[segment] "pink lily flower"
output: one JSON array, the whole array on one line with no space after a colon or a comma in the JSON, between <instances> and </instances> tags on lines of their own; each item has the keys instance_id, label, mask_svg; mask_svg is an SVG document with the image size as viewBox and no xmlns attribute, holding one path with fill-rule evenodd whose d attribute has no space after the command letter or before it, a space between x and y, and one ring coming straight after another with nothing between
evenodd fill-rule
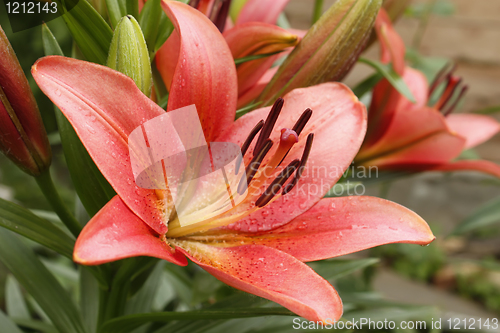
<instances>
[{"instance_id":1,"label":"pink lily flower","mask_svg":"<svg viewBox=\"0 0 500 333\"><path fill-rule=\"evenodd\" d=\"M258 173L248 173L249 193L246 199L234 208L220 215L195 225L181 226L175 218L170 220L172 204L168 199L168 191L139 188L135 183L129 155L128 138L133 129L166 112L141 93L132 80L120 73L99 65L63 57L44 57L33 66L32 73L40 88L65 114L99 168L118 194L86 225L75 244L74 261L81 264L95 265L135 256L157 257L179 265L186 265L188 258L222 281L236 288L274 301L310 320L338 320L342 314L341 299L333 287L303 262L334 257L387 243L400 242L428 244L435 238L427 224L418 215L392 202L373 197L345 197L322 199L350 164L361 144L366 130L366 109L346 86L337 82L292 91L270 107L259 109L234 121L237 95L235 66L227 45L216 27L201 13L179 2L164 2L163 7L180 35L179 59L173 76L167 111L195 103L207 142L232 142L241 146L246 168L252 162L260 165ZM272 184L279 184L279 193L265 191ZM286 176L275 167L281 163L287 171Z\"/></svg>"},{"instance_id":2,"label":"pink lily flower","mask_svg":"<svg viewBox=\"0 0 500 333\"><path fill-rule=\"evenodd\" d=\"M453 75L453 69L442 71L430 88L423 73L406 66L404 61L405 47L401 38L394 29L386 12L382 9L379 13L375 27L381 46L381 62L386 63L392 62L393 68L403 78L415 97L416 103L412 103L403 96L384 79L375 86L369 112L367 136L355 160L359 165L370 166L377 166L382 169L415 171L432 170L444 171L467 170L474 170L500 177L500 166L486 160L455 160L463 151L483 143L500 131L500 125L493 117L476 114L451 114L467 89L461 82L460 78ZM445 82L445 89L438 101L431 107L427 106L430 96L439 84Z\"/></svg>"},{"instance_id":3,"label":"pink lily flower","mask_svg":"<svg viewBox=\"0 0 500 333\"><path fill-rule=\"evenodd\" d=\"M276 60L290 52L304 34L302 31L289 31L275 25L277 17L288 1L274 1L266 4L253 1L248 1L244 6L240 14L247 18L234 25L226 23L229 6L231 2L222 0L218 1L212 0L208 1L190 1L189 5L197 9L210 19L217 26L220 31L224 31L224 36L234 59L257 55L279 53L274 55L242 63L237 66L238 86L238 108L241 108L259 96L276 71L276 69L271 67ZM177 54L174 50L179 49L179 36L174 32L158 51L155 59L157 67L168 90L169 89L177 60ZM271 19L259 15L255 8L260 8L260 12L265 12L276 19Z\"/></svg>"}]
</instances>

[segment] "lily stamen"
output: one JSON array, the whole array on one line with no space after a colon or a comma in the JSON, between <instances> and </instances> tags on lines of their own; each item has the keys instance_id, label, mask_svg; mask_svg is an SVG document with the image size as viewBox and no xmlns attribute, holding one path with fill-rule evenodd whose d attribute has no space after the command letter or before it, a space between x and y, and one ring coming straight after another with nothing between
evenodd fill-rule
<instances>
[{"instance_id":1,"label":"lily stamen","mask_svg":"<svg viewBox=\"0 0 500 333\"><path fill-rule=\"evenodd\" d=\"M297 121L292 129L299 135L311 117L312 115L312 110L309 108L307 108L302 114L298 120Z\"/></svg>"},{"instance_id":2,"label":"lily stamen","mask_svg":"<svg viewBox=\"0 0 500 333\"><path fill-rule=\"evenodd\" d=\"M264 143L266 139L268 139L272 131L280 113L283 107L284 101L282 98L278 98L273 105L269 114L265 122L256 144L254 150L254 157Z\"/></svg>"},{"instance_id":3,"label":"lily stamen","mask_svg":"<svg viewBox=\"0 0 500 333\"><path fill-rule=\"evenodd\" d=\"M284 169L266 189L262 195L255 201L255 206L262 207L269 203L279 192L283 187L284 183L290 178L300 164L300 161L297 159L295 159Z\"/></svg>"},{"instance_id":4,"label":"lily stamen","mask_svg":"<svg viewBox=\"0 0 500 333\"><path fill-rule=\"evenodd\" d=\"M295 186L300 178L307 162L308 157L311 149L314 137L314 133L310 133L307 138L306 144L300 161L300 165L298 167L294 177L291 182L286 185L283 190L282 194L284 195L291 191Z\"/></svg>"},{"instance_id":5,"label":"lily stamen","mask_svg":"<svg viewBox=\"0 0 500 333\"><path fill-rule=\"evenodd\" d=\"M460 84L462 80L462 78L455 76L449 76L447 79L446 85L445 89L437 103L435 104L435 108L442 110L443 108L453 96L457 88Z\"/></svg>"},{"instance_id":6,"label":"lily stamen","mask_svg":"<svg viewBox=\"0 0 500 333\"><path fill-rule=\"evenodd\" d=\"M467 91L468 89L468 85L463 85L457 97L456 98L446 110L442 109L441 110L444 116L446 116L453 112L453 111L458 104L460 102Z\"/></svg>"},{"instance_id":7,"label":"lily stamen","mask_svg":"<svg viewBox=\"0 0 500 333\"><path fill-rule=\"evenodd\" d=\"M243 183L244 178L240 182L238 186L238 192L241 196L243 194L255 175L259 168L262 161L265 157L271 148L273 144L272 140L267 139L263 146L260 150L254 157L247 167L245 173L244 177L246 177L246 186L244 181Z\"/></svg>"},{"instance_id":8,"label":"lily stamen","mask_svg":"<svg viewBox=\"0 0 500 333\"><path fill-rule=\"evenodd\" d=\"M241 163L248 149L254 138L259 132L262 128L264 124L264 120L260 120L257 124L251 131L243 144L241 148L241 158L239 158L236 164L235 171L235 175L237 175L238 174Z\"/></svg>"}]
</instances>

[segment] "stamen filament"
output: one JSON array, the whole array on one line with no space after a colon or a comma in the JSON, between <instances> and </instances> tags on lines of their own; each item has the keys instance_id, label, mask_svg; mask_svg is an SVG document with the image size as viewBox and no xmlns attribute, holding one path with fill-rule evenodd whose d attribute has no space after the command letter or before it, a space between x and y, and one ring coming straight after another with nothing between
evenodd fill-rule
<instances>
[{"instance_id":1,"label":"stamen filament","mask_svg":"<svg viewBox=\"0 0 500 333\"><path fill-rule=\"evenodd\" d=\"M307 138L306 144L300 161L300 165L298 166L297 171L292 181L285 186L282 194L284 195L288 193L294 188L301 176L307 162L308 157L311 149L314 137L314 133L310 133Z\"/></svg>"},{"instance_id":2,"label":"stamen filament","mask_svg":"<svg viewBox=\"0 0 500 333\"><path fill-rule=\"evenodd\" d=\"M295 159L282 171L280 173L275 179L267 188L261 196L255 201L255 206L262 207L269 203L279 192L282 189L283 185L288 179L295 171L300 163L299 159Z\"/></svg>"},{"instance_id":3,"label":"stamen filament","mask_svg":"<svg viewBox=\"0 0 500 333\"><path fill-rule=\"evenodd\" d=\"M461 78L453 76L450 76L446 85L446 88L444 92L441 97L435 105L434 107L440 110L443 108L446 103L450 100L454 93L456 88L458 87L462 80Z\"/></svg>"},{"instance_id":4,"label":"stamen filament","mask_svg":"<svg viewBox=\"0 0 500 333\"><path fill-rule=\"evenodd\" d=\"M462 99L464 95L468 89L468 87L469 86L465 85L461 88L461 90L457 97L451 105L444 111L442 111L442 112L444 116L448 116L455 108Z\"/></svg>"},{"instance_id":5,"label":"stamen filament","mask_svg":"<svg viewBox=\"0 0 500 333\"><path fill-rule=\"evenodd\" d=\"M271 148L273 144L272 140L267 139L264 144L261 150L254 157L247 167L245 173L240 181L239 185L237 190L240 195L242 195L248 187L253 178L258 170L263 160ZM244 180L246 177L246 187Z\"/></svg>"},{"instance_id":6,"label":"stamen filament","mask_svg":"<svg viewBox=\"0 0 500 333\"><path fill-rule=\"evenodd\" d=\"M235 171L235 175L237 175L238 174L241 163L250 145L254 138L262 128L264 124L264 120L260 120L257 124L251 131L249 135L243 144L241 148L241 158L238 159L236 163Z\"/></svg>"}]
</instances>

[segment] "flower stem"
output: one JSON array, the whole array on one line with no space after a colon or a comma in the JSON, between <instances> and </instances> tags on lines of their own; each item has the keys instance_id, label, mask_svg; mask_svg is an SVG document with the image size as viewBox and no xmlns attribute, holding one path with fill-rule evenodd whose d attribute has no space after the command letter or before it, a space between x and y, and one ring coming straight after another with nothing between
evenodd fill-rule
<instances>
[{"instance_id":1,"label":"flower stem","mask_svg":"<svg viewBox=\"0 0 500 333\"><path fill-rule=\"evenodd\" d=\"M38 185L54 210L61 220L75 237L77 237L81 230L81 226L63 202L60 196L55 187L52 179L49 170L47 170L38 175L35 179Z\"/></svg>"},{"instance_id":2,"label":"flower stem","mask_svg":"<svg viewBox=\"0 0 500 333\"><path fill-rule=\"evenodd\" d=\"M316 23L318 21L322 14L323 10L323 0L315 0L314 9L313 8L312 24Z\"/></svg>"}]
</instances>

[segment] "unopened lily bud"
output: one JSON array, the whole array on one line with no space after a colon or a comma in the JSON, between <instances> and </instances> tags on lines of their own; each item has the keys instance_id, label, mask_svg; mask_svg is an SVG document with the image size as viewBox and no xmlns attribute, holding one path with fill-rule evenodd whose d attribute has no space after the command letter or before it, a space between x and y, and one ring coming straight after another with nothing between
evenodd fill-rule
<instances>
[{"instance_id":1,"label":"unopened lily bud","mask_svg":"<svg viewBox=\"0 0 500 333\"><path fill-rule=\"evenodd\" d=\"M337 0L310 29L281 66L271 81L264 90L258 100L262 101L264 105L268 105L277 98L296 88L310 86L329 81L340 81L348 72L358 58L370 34L378 12L383 0Z\"/></svg>"},{"instance_id":2,"label":"unopened lily bud","mask_svg":"<svg viewBox=\"0 0 500 333\"><path fill-rule=\"evenodd\" d=\"M23 170L32 176L38 176L51 165L51 150L46 132L35 99L17 58L4 32L0 26L0 150Z\"/></svg>"},{"instance_id":3,"label":"unopened lily bud","mask_svg":"<svg viewBox=\"0 0 500 333\"><path fill-rule=\"evenodd\" d=\"M150 97L152 85L152 76L150 60L147 46L141 29L138 23L132 16L128 15L123 17L119 22L115 29L108 54L107 66L120 72L132 78L138 87L146 96Z\"/></svg>"}]
</instances>

